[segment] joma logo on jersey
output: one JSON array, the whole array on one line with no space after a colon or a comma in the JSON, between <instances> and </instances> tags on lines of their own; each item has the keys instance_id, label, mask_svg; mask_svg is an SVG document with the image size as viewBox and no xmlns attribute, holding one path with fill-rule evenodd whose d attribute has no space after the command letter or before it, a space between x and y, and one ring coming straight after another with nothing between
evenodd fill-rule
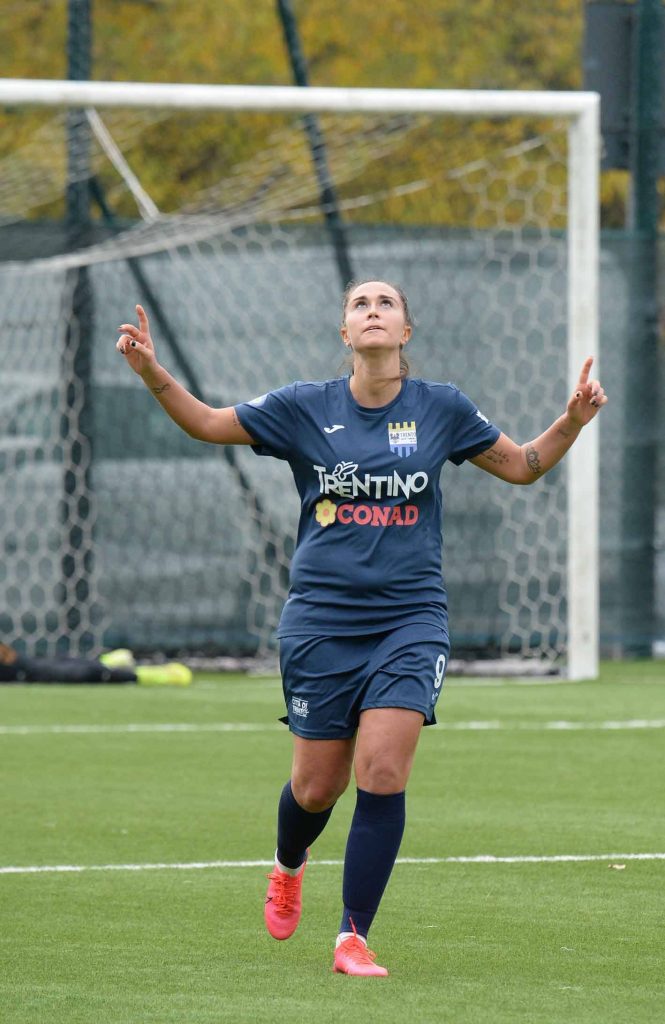
<instances>
[{"instance_id":1,"label":"joma logo on jersey","mask_svg":"<svg viewBox=\"0 0 665 1024\"><path fill-rule=\"evenodd\" d=\"M407 457L417 450L417 440L416 425L415 421L400 423L389 423L388 430L389 445L392 452L402 458Z\"/></svg>"},{"instance_id":2,"label":"joma logo on jersey","mask_svg":"<svg viewBox=\"0 0 665 1024\"><path fill-rule=\"evenodd\" d=\"M402 476L396 472L384 476L365 474L357 475L358 465L352 462L341 462L336 465L332 473L322 466L313 466L319 477L320 493L324 495L332 494L348 498L364 497L378 499L404 496L407 500L411 495L422 492L428 485L428 476L426 472L420 471Z\"/></svg>"}]
</instances>

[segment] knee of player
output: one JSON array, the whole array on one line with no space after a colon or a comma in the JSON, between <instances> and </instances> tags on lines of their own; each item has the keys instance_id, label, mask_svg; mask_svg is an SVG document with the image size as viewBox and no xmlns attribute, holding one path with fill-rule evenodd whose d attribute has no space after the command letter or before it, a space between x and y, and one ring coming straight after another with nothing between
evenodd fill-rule
<instances>
[{"instance_id":1,"label":"knee of player","mask_svg":"<svg viewBox=\"0 0 665 1024\"><path fill-rule=\"evenodd\" d=\"M408 767L395 763L390 754L378 755L356 763L356 780L359 788L378 795L398 793L405 789L408 778Z\"/></svg>"},{"instance_id":2,"label":"knee of player","mask_svg":"<svg viewBox=\"0 0 665 1024\"><path fill-rule=\"evenodd\" d=\"M292 789L297 803L305 810L311 813L317 813L327 810L332 807L347 788L349 779L347 777L328 780L319 778L300 780L292 779Z\"/></svg>"}]
</instances>

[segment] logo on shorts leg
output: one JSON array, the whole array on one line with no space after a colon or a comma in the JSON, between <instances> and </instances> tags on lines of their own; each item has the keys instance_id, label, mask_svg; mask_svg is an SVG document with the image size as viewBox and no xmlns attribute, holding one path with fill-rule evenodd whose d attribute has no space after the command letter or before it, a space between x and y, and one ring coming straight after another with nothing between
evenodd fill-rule
<instances>
[{"instance_id":1,"label":"logo on shorts leg","mask_svg":"<svg viewBox=\"0 0 665 1024\"><path fill-rule=\"evenodd\" d=\"M301 718L305 718L309 715L308 701L294 696L292 699L292 708L293 714Z\"/></svg>"}]
</instances>

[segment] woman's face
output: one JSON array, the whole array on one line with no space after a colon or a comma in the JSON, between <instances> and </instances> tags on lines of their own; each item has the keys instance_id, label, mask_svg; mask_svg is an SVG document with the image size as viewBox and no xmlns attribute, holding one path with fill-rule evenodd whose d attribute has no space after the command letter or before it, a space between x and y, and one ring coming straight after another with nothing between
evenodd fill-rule
<instances>
[{"instance_id":1,"label":"woman's face","mask_svg":"<svg viewBox=\"0 0 665 1024\"><path fill-rule=\"evenodd\" d=\"M392 286L380 281L362 283L352 291L348 299L345 312L345 322L341 330L343 342L355 352L367 352L375 350L387 351L394 350L399 351L411 336L411 327L407 324L403 304L400 296Z\"/></svg>"}]
</instances>

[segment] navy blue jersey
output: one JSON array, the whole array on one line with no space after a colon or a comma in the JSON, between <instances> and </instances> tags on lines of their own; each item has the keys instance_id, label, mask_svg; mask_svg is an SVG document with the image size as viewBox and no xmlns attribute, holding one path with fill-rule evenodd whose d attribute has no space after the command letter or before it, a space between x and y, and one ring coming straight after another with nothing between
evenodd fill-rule
<instances>
[{"instance_id":1,"label":"navy blue jersey","mask_svg":"<svg viewBox=\"0 0 665 1024\"><path fill-rule=\"evenodd\" d=\"M493 446L500 433L456 386L407 378L395 400L380 408L362 408L351 395L348 378L312 383L295 382L235 408L241 424L257 443L253 451L288 461L302 503L296 548L291 565L289 594L281 617L278 635L357 635L384 631L397 625L424 623L447 628L447 600L442 577L442 496L438 480L446 459L458 465Z\"/></svg>"}]
</instances>

